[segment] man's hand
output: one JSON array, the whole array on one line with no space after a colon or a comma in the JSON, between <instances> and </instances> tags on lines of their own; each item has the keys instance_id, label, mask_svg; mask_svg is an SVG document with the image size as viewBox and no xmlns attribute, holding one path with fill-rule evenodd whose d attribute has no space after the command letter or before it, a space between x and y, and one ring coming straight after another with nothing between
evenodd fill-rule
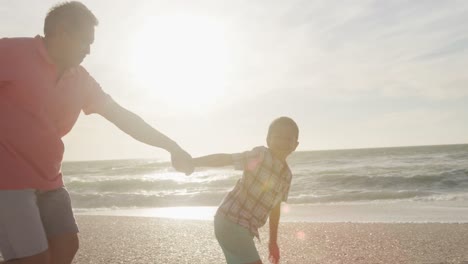
<instances>
[{"instance_id":1,"label":"man's hand","mask_svg":"<svg viewBox=\"0 0 468 264\"><path fill-rule=\"evenodd\" d=\"M269 246L269 258L270 262L274 264L278 264L279 263L280 255L279 247L278 247L277 243L270 243Z\"/></svg>"},{"instance_id":2,"label":"man's hand","mask_svg":"<svg viewBox=\"0 0 468 264\"><path fill-rule=\"evenodd\" d=\"M178 149L172 151L171 154L171 162L174 169L180 172L183 172L188 176L193 173L194 169L194 165L193 164L191 155L187 153L187 152L180 148L176 148Z\"/></svg>"}]
</instances>

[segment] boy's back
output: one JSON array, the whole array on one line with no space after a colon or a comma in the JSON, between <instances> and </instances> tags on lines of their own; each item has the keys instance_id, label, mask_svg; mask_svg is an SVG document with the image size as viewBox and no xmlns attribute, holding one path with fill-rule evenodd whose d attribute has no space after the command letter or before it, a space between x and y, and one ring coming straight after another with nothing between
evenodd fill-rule
<instances>
[{"instance_id":1,"label":"boy's back","mask_svg":"<svg viewBox=\"0 0 468 264\"><path fill-rule=\"evenodd\" d=\"M280 160L272 155L271 151L265 147L261 146L245 152L231 155L235 169L239 170L243 170L243 174L231 192L229 192L219 207L216 214L220 214L232 221L246 228L253 234L258 237L258 228L262 227L266 222L270 213L274 206L287 199L292 177L291 172L286 162Z\"/></svg>"}]
</instances>

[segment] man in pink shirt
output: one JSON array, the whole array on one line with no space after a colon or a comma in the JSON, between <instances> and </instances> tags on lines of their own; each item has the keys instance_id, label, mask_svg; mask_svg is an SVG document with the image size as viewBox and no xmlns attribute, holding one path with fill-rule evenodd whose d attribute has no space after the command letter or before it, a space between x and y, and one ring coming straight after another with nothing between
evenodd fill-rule
<instances>
[{"instance_id":1,"label":"man in pink shirt","mask_svg":"<svg viewBox=\"0 0 468 264\"><path fill-rule=\"evenodd\" d=\"M70 263L78 249L78 229L75 222L68 193L63 186L62 175L60 171L64 148L61 138L71 130L82 110L86 114L97 113L116 125L119 129L141 142L170 151L173 166L178 170L189 174L194 170L190 155L169 138L150 126L138 116L117 104L99 85L80 64L90 52L90 47L94 40L94 28L99 22L88 8L79 2L68 2L53 7L47 15L44 26L44 37L38 36L34 38L8 38L0 39L0 250L5 260L14 263Z\"/></svg>"}]
</instances>

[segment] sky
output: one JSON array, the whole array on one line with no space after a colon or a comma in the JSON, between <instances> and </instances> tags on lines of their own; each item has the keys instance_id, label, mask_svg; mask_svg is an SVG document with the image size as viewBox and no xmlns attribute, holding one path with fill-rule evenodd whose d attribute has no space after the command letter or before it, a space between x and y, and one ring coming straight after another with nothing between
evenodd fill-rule
<instances>
[{"instance_id":1,"label":"sky","mask_svg":"<svg viewBox=\"0 0 468 264\"><path fill-rule=\"evenodd\" d=\"M118 103L139 115L150 124L173 139L194 156L219 152L228 153L243 151L264 144L269 123L277 116L291 116L300 127L299 151L316 150L468 143L468 26L468 2L463 0L387 1L368 0L352 1L259 1L251 0L221 1L164 1L91 0L82 2L99 18L94 44L83 65L100 84ZM63 138L66 146L65 160L97 160L146 158L167 160L169 156L165 151L137 142L97 115L81 115L72 132ZM0 0L0 37L33 37L41 33L46 12L58 1Z\"/></svg>"}]
</instances>

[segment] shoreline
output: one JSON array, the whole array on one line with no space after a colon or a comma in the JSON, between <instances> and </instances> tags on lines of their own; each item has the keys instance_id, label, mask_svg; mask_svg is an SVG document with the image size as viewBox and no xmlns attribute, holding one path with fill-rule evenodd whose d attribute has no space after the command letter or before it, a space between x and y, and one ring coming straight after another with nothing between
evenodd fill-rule
<instances>
[{"instance_id":1,"label":"shoreline","mask_svg":"<svg viewBox=\"0 0 468 264\"><path fill-rule=\"evenodd\" d=\"M468 207L463 203L409 203L401 202L399 203L384 203L324 204L283 204L281 211L281 222L332 223L341 223L345 222L360 223L468 223ZM152 217L176 219L197 220L212 220L217 208L216 206L182 206L178 207L133 208L75 209L75 215L125 216L136 217Z\"/></svg>"}]
</instances>

